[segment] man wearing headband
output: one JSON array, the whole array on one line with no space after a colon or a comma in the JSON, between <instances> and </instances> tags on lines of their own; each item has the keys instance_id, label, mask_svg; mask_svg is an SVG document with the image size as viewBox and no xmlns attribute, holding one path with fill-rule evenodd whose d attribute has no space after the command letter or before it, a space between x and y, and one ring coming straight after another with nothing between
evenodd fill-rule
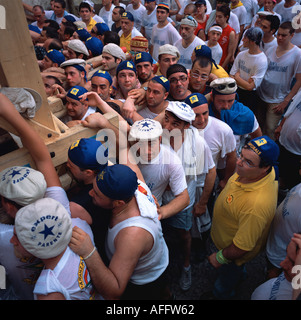
<instances>
[{"instance_id":1,"label":"man wearing headband","mask_svg":"<svg viewBox=\"0 0 301 320\"><path fill-rule=\"evenodd\" d=\"M181 20L180 25L180 34L182 38L179 40L174 44L178 49L180 53L180 58L178 62L180 64L186 67L186 69L191 69L192 62L191 61L191 56L194 49L196 47L200 45L204 45L206 43L205 42L194 34L197 26L198 26L198 22L191 16L189 15L187 16Z\"/></svg>"},{"instance_id":2,"label":"man wearing headband","mask_svg":"<svg viewBox=\"0 0 301 320\"><path fill-rule=\"evenodd\" d=\"M190 125L195 119L195 114L190 106L183 102L175 101L170 101L165 111L165 116L162 122L162 126L166 133L168 138L167 142L177 154L181 161L185 174L190 201L186 208L162 222L173 228L180 238L183 257L183 266L179 283L183 291L188 290L191 285L191 268L190 264L191 248L191 230L193 223L193 213L196 197L197 176L201 175L205 182L212 168L211 190L209 190L209 194L211 193L214 183L216 172L210 149L202 136L200 136L198 130ZM163 198L163 204L169 203L174 197L171 191L165 191ZM196 205L200 207L200 214L204 213L203 209L206 208L207 202L205 195L201 202Z\"/></svg>"},{"instance_id":3,"label":"man wearing headband","mask_svg":"<svg viewBox=\"0 0 301 320\"><path fill-rule=\"evenodd\" d=\"M223 52L221 47L218 42L222 33L222 29L221 27L217 25L213 25L208 31L208 40L206 41L205 42L207 46L211 49L212 53L212 57L216 63L218 65L220 62L222 55Z\"/></svg>"},{"instance_id":4,"label":"man wearing headband","mask_svg":"<svg viewBox=\"0 0 301 320\"><path fill-rule=\"evenodd\" d=\"M277 166L277 161L279 154L279 148L275 142L266 136L263 136L250 140L242 149L240 155L237 161L236 173L229 179L227 184L215 202L211 232L211 237L216 248L215 252L209 256L209 261L219 272L213 291L213 297L220 299L228 299L235 295L235 288L245 272L245 263L255 258L265 246L271 223L274 217L277 204L278 186L274 166Z\"/></svg>"},{"instance_id":5,"label":"man wearing headband","mask_svg":"<svg viewBox=\"0 0 301 320\"><path fill-rule=\"evenodd\" d=\"M233 131L237 142L236 149L240 150L241 146L244 145L244 141L249 134L251 138L254 138L262 135L261 129L253 112L246 106L236 100L236 93L237 87L236 82L233 78L227 77L229 78L220 78L215 80L210 83L210 87L212 88L212 101L209 105L209 115L217 118L227 123Z\"/></svg>"},{"instance_id":6,"label":"man wearing headband","mask_svg":"<svg viewBox=\"0 0 301 320\"><path fill-rule=\"evenodd\" d=\"M157 17L158 24L154 25L152 30L151 43L150 52L153 58L158 61L159 48L166 44L174 45L177 40L181 39L181 37L177 30L173 26L167 19L169 15L169 5L163 2L160 2L157 7L156 13Z\"/></svg>"},{"instance_id":7,"label":"man wearing headband","mask_svg":"<svg viewBox=\"0 0 301 320\"><path fill-rule=\"evenodd\" d=\"M167 71L167 79L169 80L170 86L170 90L168 98L169 101L184 101L186 97L190 94L191 94L190 90L188 90L189 80L187 69L183 66L179 64L174 64L169 67Z\"/></svg>"}]
</instances>

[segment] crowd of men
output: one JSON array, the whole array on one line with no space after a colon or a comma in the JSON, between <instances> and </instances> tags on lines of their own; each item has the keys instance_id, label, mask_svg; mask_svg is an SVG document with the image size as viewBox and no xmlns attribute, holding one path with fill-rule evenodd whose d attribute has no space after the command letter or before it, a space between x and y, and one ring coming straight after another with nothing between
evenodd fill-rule
<instances>
[{"instance_id":1,"label":"crowd of men","mask_svg":"<svg viewBox=\"0 0 301 320\"><path fill-rule=\"evenodd\" d=\"M229 299L235 297L237 287L246 275L245 265L260 253L265 252L267 261L267 281L258 287L251 296L255 300L299 299L299 289L292 284L301 255L301 221L298 207L301 202L300 166L301 152L301 20L293 8L299 4L294 0L196 0L157 1L153 0L132 0L126 5L121 1L103 0L100 12L95 12L95 5L92 0L81 1L76 14L67 13L65 0L51 0L48 8L23 4L28 20L32 21L28 26L47 96L61 98L66 112L59 119L68 127L83 126L100 130L105 140L83 138L73 142L68 150L67 170L77 183L76 188L64 191L44 142L22 117L13 104L18 103L0 92L0 116L15 128L23 146L27 148L35 163L36 170L26 167L10 167L0 173L1 218L0 225L0 262L5 268L9 285L0 297L4 299L87 299L166 300L175 298L169 284L170 234L178 239L177 255L181 258L179 285L184 292L192 287L192 242L196 243L199 262L206 258L218 272L212 291L194 299ZM111 112L120 120L118 129L105 116Z\"/></svg>"}]
</instances>

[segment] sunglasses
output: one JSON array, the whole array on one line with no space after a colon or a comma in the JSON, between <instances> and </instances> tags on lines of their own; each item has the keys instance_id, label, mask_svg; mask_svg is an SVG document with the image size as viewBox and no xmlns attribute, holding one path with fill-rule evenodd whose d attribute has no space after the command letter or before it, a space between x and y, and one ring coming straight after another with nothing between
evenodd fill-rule
<instances>
[{"instance_id":1,"label":"sunglasses","mask_svg":"<svg viewBox=\"0 0 301 320\"><path fill-rule=\"evenodd\" d=\"M226 84L221 84L216 87L217 90L223 90L228 87L229 88L233 88L237 85L235 84L237 83L233 82L229 84L224 85Z\"/></svg>"}]
</instances>

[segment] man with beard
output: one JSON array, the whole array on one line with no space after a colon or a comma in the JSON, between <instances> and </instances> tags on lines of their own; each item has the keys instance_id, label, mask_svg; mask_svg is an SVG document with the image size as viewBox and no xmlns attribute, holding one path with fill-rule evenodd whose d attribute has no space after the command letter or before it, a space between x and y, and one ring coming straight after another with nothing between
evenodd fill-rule
<instances>
[{"instance_id":1,"label":"man with beard","mask_svg":"<svg viewBox=\"0 0 301 320\"><path fill-rule=\"evenodd\" d=\"M148 81L152 78L153 78L153 67L152 69L153 60L152 56L147 52L140 52L135 55L134 60L135 65L137 70L137 75L140 82L143 86L147 85Z\"/></svg>"}]
</instances>

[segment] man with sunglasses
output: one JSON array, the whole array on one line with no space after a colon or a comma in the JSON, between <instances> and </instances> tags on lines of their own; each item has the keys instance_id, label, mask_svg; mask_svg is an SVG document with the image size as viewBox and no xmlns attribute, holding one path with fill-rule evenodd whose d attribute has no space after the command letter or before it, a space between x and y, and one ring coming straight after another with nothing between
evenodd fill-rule
<instances>
[{"instance_id":1,"label":"man with sunglasses","mask_svg":"<svg viewBox=\"0 0 301 320\"><path fill-rule=\"evenodd\" d=\"M225 299L229 299L235 295L235 289L246 272L244 267L245 263L253 259L262 249L265 246L270 226L275 214L277 204L278 182L276 178L275 168L279 154L279 148L273 140L266 136L262 136L251 140L244 146L236 163L236 172L230 179L216 201L214 209L211 233L211 237L216 248L213 253L209 256L209 261L219 272L218 277L215 283L212 298Z\"/></svg>"},{"instance_id":2,"label":"man with sunglasses","mask_svg":"<svg viewBox=\"0 0 301 320\"><path fill-rule=\"evenodd\" d=\"M220 78L216 79L209 84L212 89L212 101L209 106L209 115L217 118L223 121L229 125L233 131L237 142L236 150L240 150L249 135L252 139L262 135L261 129L253 112L247 107L238 101L236 95L237 86L236 81L232 78L229 77L225 78Z\"/></svg>"}]
</instances>

